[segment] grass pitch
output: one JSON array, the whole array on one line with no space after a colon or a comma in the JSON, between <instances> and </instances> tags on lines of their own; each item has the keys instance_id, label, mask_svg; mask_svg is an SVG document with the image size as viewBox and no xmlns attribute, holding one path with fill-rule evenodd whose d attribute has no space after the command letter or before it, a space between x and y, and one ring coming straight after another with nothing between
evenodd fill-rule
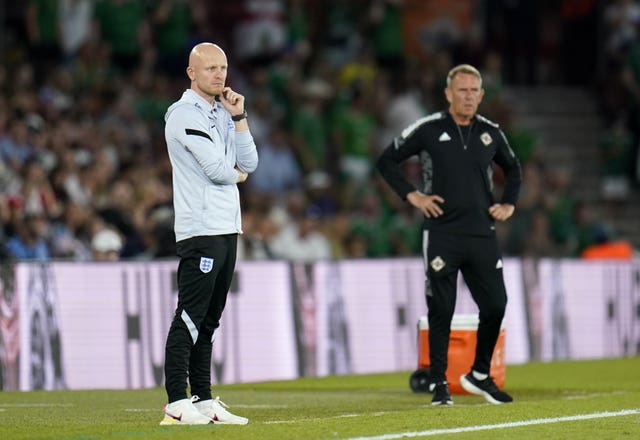
<instances>
[{"instance_id":1,"label":"grass pitch","mask_svg":"<svg viewBox=\"0 0 640 440\"><path fill-rule=\"evenodd\" d=\"M365 439L388 440L404 438L491 439L631 439L640 438L640 357L618 359L572 362L538 363L508 367L505 389L513 395L515 403L495 406L476 396L453 395L455 405L451 407L434 407L430 405L431 395L413 393L408 386L410 372L386 374L308 378L291 381L216 386L214 390L230 407L231 411L250 418L247 426L212 425L208 426L159 426L165 397L163 389L124 391L104 390L0 393L0 440L39 439L91 440L96 439L297 439Z\"/></svg>"}]
</instances>

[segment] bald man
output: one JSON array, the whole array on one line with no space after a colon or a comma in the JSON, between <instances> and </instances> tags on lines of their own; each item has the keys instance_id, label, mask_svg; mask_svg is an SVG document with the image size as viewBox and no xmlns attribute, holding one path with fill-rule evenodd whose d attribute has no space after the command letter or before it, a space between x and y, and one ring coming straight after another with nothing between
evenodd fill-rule
<instances>
[{"instance_id":1,"label":"bald man","mask_svg":"<svg viewBox=\"0 0 640 440\"><path fill-rule=\"evenodd\" d=\"M192 49L186 71L191 83L180 99L170 106L165 116L165 138L172 167L176 246L180 260L177 273L178 301L166 342L165 361L165 384L168 400L161 425L198 424L218 423L223 424L246 424L248 419L231 414L217 397L212 399L210 369L214 332L219 326L235 267L238 234L242 233L240 202L237 184L246 181L248 174L256 169L258 162L257 150L248 126L244 96L226 86L228 66L226 54L219 46L211 43L200 43ZM191 398L187 394L187 383L190 383Z\"/></svg>"}]
</instances>

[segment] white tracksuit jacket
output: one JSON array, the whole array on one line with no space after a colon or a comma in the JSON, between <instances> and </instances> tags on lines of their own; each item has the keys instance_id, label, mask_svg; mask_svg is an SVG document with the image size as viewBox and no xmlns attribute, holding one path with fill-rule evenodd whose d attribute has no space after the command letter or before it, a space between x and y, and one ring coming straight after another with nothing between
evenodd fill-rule
<instances>
[{"instance_id":1,"label":"white tracksuit jacket","mask_svg":"<svg viewBox=\"0 0 640 440\"><path fill-rule=\"evenodd\" d=\"M244 172L251 173L256 169L258 162L257 149L249 130L236 133L234 124L229 113L220 103L214 102L213 106L190 88L183 93L182 97L168 108L165 117L165 137L173 172L173 199L175 215L174 229L177 241L197 236L241 233L241 218L239 192L236 184L238 175L235 166Z\"/></svg>"}]
</instances>

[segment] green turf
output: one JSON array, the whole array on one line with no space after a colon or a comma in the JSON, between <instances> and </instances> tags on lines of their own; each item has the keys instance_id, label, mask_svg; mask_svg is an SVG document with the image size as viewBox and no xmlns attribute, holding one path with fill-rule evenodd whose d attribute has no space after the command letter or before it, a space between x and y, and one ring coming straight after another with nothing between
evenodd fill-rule
<instances>
[{"instance_id":1,"label":"green turf","mask_svg":"<svg viewBox=\"0 0 640 440\"><path fill-rule=\"evenodd\" d=\"M162 389L125 391L0 392L0 439L66 439L70 440L109 439L303 439L341 439L375 436L390 440L402 433L424 433L411 438L483 439L640 439L640 357L620 359L573 362L539 363L508 367L506 389L514 395L515 403L498 406L487 404L480 397L454 395L455 406L445 407L430 407L430 395L412 393L408 385L409 372L360 376L342 376L323 378L308 378L292 381L216 386L214 392L230 405L233 412L251 418L247 426L159 426L165 395ZM635 410L632 414L516 427L504 427L458 433L433 431L569 416L620 411Z\"/></svg>"}]
</instances>

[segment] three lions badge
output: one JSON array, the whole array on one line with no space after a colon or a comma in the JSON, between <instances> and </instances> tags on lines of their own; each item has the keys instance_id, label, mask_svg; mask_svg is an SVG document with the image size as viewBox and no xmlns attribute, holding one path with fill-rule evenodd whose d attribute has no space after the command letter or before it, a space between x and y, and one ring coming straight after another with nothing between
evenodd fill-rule
<instances>
[{"instance_id":1,"label":"three lions badge","mask_svg":"<svg viewBox=\"0 0 640 440\"><path fill-rule=\"evenodd\" d=\"M214 260L213 258L201 257L200 262L199 269L200 267L201 272L206 273L210 273L214 266Z\"/></svg>"}]
</instances>

